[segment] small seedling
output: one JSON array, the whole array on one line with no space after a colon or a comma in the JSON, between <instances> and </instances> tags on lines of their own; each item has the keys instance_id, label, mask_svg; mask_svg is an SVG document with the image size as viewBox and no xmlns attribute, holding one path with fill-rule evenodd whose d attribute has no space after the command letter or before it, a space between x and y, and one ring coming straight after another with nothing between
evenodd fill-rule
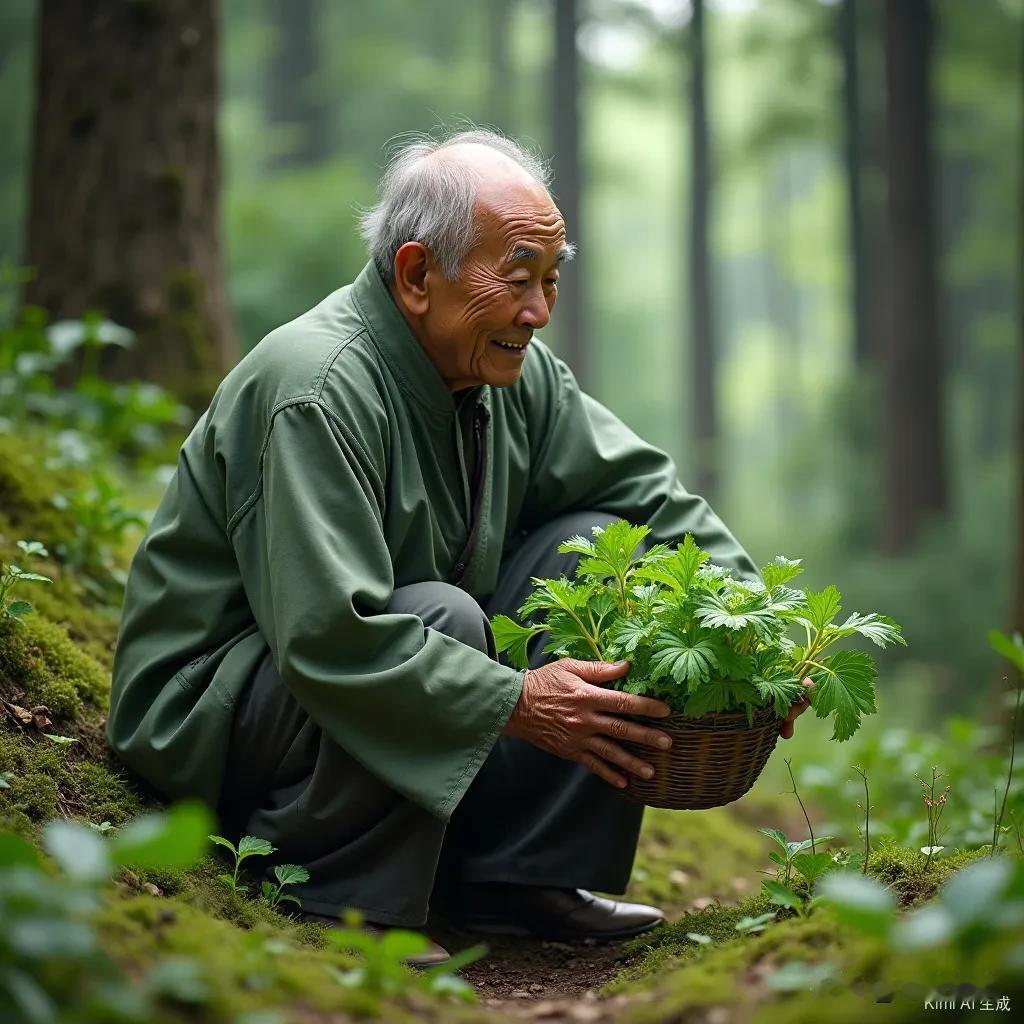
<instances>
[{"instance_id":1,"label":"small seedling","mask_svg":"<svg viewBox=\"0 0 1024 1024\"><path fill-rule=\"evenodd\" d=\"M334 977L343 986L363 990L375 996L403 993L420 985L432 993L453 996L465 1001L474 1001L475 993L469 984L455 976L455 972L486 955L488 947L482 944L471 947L453 956L443 964L421 971L409 971L406 961L425 952L429 947L429 941L422 933L394 928L377 935L362 928L363 918L359 911L349 910L343 916L344 928L328 929L326 939L334 946L362 956L362 964L348 971L334 970Z\"/></svg>"},{"instance_id":2,"label":"small seedling","mask_svg":"<svg viewBox=\"0 0 1024 1024\"><path fill-rule=\"evenodd\" d=\"M238 879L239 868L243 860L251 856L267 856L275 852L276 848L265 839L253 836L244 836L240 839L237 849L230 841L223 837L211 834L208 838L214 843L226 848L231 852L235 860L233 874L222 874L217 877L234 893L241 895L246 894L248 890L246 886L239 884Z\"/></svg>"},{"instance_id":3,"label":"small seedling","mask_svg":"<svg viewBox=\"0 0 1024 1024\"><path fill-rule=\"evenodd\" d=\"M951 786L947 785L940 795L936 795L937 781L944 776L935 765L931 770L931 779L928 783L918 775L914 774L922 788L922 797L925 803L928 821L928 844L920 849L926 855L925 870L929 868L934 855L942 851L944 847L938 843L939 833L939 820L947 802Z\"/></svg>"},{"instance_id":4,"label":"small seedling","mask_svg":"<svg viewBox=\"0 0 1024 1024\"><path fill-rule=\"evenodd\" d=\"M43 733L43 736L48 739L56 745L66 748L78 741L77 738L48 733Z\"/></svg>"},{"instance_id":5,"label":"small seedling","mask_svg":"<svg viewBox=\"0 0 1024 1024\"><path fill-rule=\"evenodd\" d=\"M863 804L858 803L857 806L863 810L865 815L864 834L865 845L863 858L862 873L866 875L868 872L868 864L870 849L870 812L871 808L867 772L863 769L857 766L851 766L853 770L859 774L863 781L865 793L865 798Z\"/></svg>"},{"instance_id":6,"label":"small seedling","mask_svg":"<svg viewBox=\"0 0 1024 1024\"><path fill-rule=\"evenodd\" d=\"M102 834L108 833L116 828L109 820L105 820L98 824L90 822L88 824L90 828Z\"/></svg>"},{"instance_id":7,"label":"small seedling","mask_svg":"<svg viewBox=\"0 0 1024 1024\"><path fill-rule=\"evenodd\" d=\"M308 881L310 876L308 870L302 866L291 864L275 866L274 873L278 883L276 886L268 880L264 880L261 885L261 898L271 907L277 907L282 901L290 901L301 907L301 902L299 898L291 894L283 894L282 890L285 885L297 884Z\"/></svg>"},{"instance_id":8,"label":"small seedling","mask_svg":"<svg viewBox=\"0 0 1024 1024\"><path fill-rule=\"evenodd\" d=\"M1011 727L1011 745L1008 772L1001 805L998 809L994 808L993 837L990 856L995 854L998 844L999 835L1003 829L1002 822L1006 812L1006 804L1011 782L1014 762L1016 729L1020 708L1022 688L1021 684L1024 679L1024 638L1017 632L1011 638L993 629L989 634L989 641L994 650L1010 660L1017 670L1017 686L1016 699Z\"/></svg>"},{"instance_id":9,"label":"small seedling","mask_svg":"<svg viewBox=\"0 0 1024 1024\"><path fill-rule=\"evenodd\" d=\"M28 582L53 582L50 578L44 575L26 570L15 564L5 565L0 562L0 618L7 618L19 621L32 610L33 606L23 599L9 599L15 587ZM47 557L48 551L39 541L17 541L17 546L22 552L26 561L38 557Z\"/></svg>"}]
</instances>

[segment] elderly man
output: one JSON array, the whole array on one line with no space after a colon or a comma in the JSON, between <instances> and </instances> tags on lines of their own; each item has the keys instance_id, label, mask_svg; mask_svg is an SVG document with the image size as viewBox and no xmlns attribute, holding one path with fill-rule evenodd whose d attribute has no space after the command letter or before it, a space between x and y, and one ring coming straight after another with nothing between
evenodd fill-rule
<instances>
[{"instance_id":1,"label":"elderly man","mask_svg":"<svg viewBox=\"0 0 1024 1024\"><path fill-rule=\"evenodd\" d=\"M619 716L668 714L665 704L608 688L629 666L545 659L536 647L527 672L498 661L487 618L519 607L532 577L571 572L575 558L556 555L558 541L621 517L651 526L653 541L678 542L689 531L718 562L753 578L755 565L705 502L680 486L673 463L578 388L570 369L533 336L552 315L561 267L574 254L539 162L511 141L484 131L415 142L391 163L363 227L372 258L356 280L262 340L227 376L181 449L178 466L131 567L115 665L107 737L124 761L169 797L199 797L216 806L228 833L265 836L278 848L277 860L306 865L311 880L296 888L306 913L332 919L351 906L377 927L423 925L432 892L445 893L467 929L565 939L620 939L661 924L660 910L594 896L589 890L623 893L630 874L643 810L614 791L650 767L614 741L624 737L652 747L667 743L665 734ZM428 962L447 956L435 945Z\"/></svg>"}]
</instances>

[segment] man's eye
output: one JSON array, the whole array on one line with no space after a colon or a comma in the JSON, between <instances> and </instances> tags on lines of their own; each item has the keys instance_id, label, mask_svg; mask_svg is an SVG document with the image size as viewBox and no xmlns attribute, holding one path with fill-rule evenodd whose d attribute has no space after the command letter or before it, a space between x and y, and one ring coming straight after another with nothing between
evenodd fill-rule
<instances>
[{"instance_id":1,"label":"man's eye","mask_svg":"<svg viewBox=\"0 0 1024 1024\"><path fill-rule=\"evenodd\" d=\"M509 279L509 283L516 286L524 286L529 283L529 279L525 278L523 279Z\"/></svg>"},{"instance_id":2,"label":"man's eye","mask_svg":"<svg viewBox=\"0 0 1024 1024\"><path fill-rule=\"evenodd\" d=\"M556 277L552 277L554 278L549 278L545 279L545 284L552 287L557 285L559 279Z\"/></svg>"}]
</instances>

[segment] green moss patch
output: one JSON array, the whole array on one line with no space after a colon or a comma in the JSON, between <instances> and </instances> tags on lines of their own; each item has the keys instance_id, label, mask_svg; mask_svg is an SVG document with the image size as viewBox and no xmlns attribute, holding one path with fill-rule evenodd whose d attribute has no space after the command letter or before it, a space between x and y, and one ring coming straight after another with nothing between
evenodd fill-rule
<instances>
[{"instance_id":1,"label":"green moss patch","mask_svg":"<svg viewBox=\"0 0 1024 1024\"><path fill-rule=\"evenodd\" d=\"M926 870L927 856L919 851L898 846L888 839L882 841L876 849L871 851L868 863L869 873L892 890L903 907L910 908L931 899L943 883L953 874L974 861L987 855L988 847L971 851L956 850L934 856Z\"/></svg>"}]
</instances>

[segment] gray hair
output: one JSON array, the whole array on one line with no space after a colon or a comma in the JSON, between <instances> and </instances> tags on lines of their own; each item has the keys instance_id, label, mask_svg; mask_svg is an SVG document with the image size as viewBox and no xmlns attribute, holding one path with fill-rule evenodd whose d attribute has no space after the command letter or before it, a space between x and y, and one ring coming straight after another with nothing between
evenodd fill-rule
<instances>
[{"instance_id":1,"label":"gray hair","mask_svg":"<svg viewBox=\"0 0 1024 1024\"><path fill-rule=\"evenodd\" d=\"M388 163L379 185L379 202L359 216L360 232L374 263L387 284L394 281L394 256L402 245L411 241L419 242L429 250L449 281L457 277L466 256L480 238L475 216L475 201L480 178L478 172L457 160L429 159L440 151L451 146L470 143L487 146L510 158L546 189L552 175L546 162L515 141L493 130L473 127L455 132L411 133L402 137L406 141Z\"/></svg>"}]
</instances>

